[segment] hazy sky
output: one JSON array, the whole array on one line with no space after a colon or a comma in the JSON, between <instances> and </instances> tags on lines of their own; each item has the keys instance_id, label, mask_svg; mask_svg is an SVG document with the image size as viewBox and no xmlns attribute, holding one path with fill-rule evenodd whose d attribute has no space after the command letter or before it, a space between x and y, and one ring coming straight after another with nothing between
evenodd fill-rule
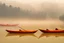
<instances>
[{"instance_id":1,"label":"hazy sky","mask_svg":"<svg viewBox=\"0 0 64 43\"><path fill-rule=\"evenodd\" d=\"M15 2L23 3L32 4L36 4L44 2L52 2L63 3L64 1L64 0L0 0L0 1L4 2L8 2L7 3L12 1L12 2L16 1Z\"/></svg>"},{"instance_id":2,"label":"hazy sky","mask_svg":"<svg viewBox=\"0 0 64 43\"><path fill-rule=\"evenodd\" d=\"M37 9L41 7L41 3L42 5L44 3L47 7L47 4L53 4L51 3L58 4L60 6L64 6L64 0L0 0L2 3L6 3L6 4L15 6L18 7L16 6L21 7L22 7L22 8L27 6L28 8L31 7L33 8L33 7ZM29 6L29 7L28 7L28 6Z\"/></svg>"},{"instance_id":3,"label":"hazy sky","mask_svg":"<svg viewBox=\"0 0 64 43\"><path fill-rule=\"evenodd\" d=\"M13 5L16 3L20 4L18 3L23 4L27 4L32 5L36 5L40 4L44 2L56 3L64 3L64 0L0 0L2 2Z\"/></svg>"},{"instance_id":4,"label":"hazy sky","mask_svg":"<svg viewBox=\"0 0 64 43\"><path fill-rule=\"evenodd\" d=\"M30 8L28 9L32 8L36 9L37 12L38 8L40 11L39 7L40 9L43 3L44 4L46 8L46 6L49 7L47 6L51 7L49 5L53 4L56 5L57 4L60 8L60 5L62 9L64 6L64 0L0 0L0 1L9 5L15 6L18 7L25 8L23 9Z\"/></svg>"},{"instance_id":5,"label":"hazy sky","mask_svg":"<svg viewBox=\"0 0 64 43\"><path fill-rule=\"evenodd\" d=\"M39 6L43 3L48 3L46 2L51 3L55 3L60 4L64 4L64 0L0 0L0 1L9 5L12 5L18 7L16 6L20 7L24 6L22 7L28 6L33 7L37 9L41 7ZM21 5L23 6L20 6Z\"/></svg>"}]
</instances>

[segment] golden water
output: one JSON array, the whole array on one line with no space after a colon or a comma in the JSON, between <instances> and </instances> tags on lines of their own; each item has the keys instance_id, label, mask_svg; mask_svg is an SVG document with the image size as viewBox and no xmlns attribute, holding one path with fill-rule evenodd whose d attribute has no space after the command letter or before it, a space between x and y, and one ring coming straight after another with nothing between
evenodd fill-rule
<instances>
[{"instance_id":1,"label":"golden water","mask_svg":"<svg viewBox=\"0 0 64 43\"><path fill-rule=\"evenodd\" d=\"M20 27L22 27L23 29L26 29L26 30L38 30L38 31L35 33L34 34L21 34L20 33L18 34L16 33L15 35L14 33L9 33L5 31L7 29L19 30L18 29L21 29L18 26L13 26L13 27L12 26L0 26L0 43L64 43L64 33L49 33L47 34L47 33L46 34L41 32L41 31L38 30L40 28L40 29L46 29L46 28L49 28L49 29L54 29L55 27L58 27L59 29L63 29L64 27L63 27L63 23L59 21L27 21L25 20L23 21L23 20L19 20L17 21L15 20L13 21L13 20L8 20L8 21L7 20L6 21L5 20L1 20L0 23L18 23ZM5 22L4 22L5 21Z\"/></svg>"}]
</instances>

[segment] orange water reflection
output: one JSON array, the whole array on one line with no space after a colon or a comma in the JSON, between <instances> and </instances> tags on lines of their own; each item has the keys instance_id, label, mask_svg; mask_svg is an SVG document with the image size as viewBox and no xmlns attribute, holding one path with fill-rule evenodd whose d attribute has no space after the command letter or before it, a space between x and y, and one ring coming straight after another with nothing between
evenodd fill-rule
<instances>
[{"instance_id":1,"label":"orange water reflection","mask_svg":"<svg viewBox=\"0 0 64 43\"><path fill-rule=\"evenodd\" d=\"M35 33L8 33L6 36L6 37L11 36L20 36L18 37L27 36L32 36L37 37L33 34Z\"/></svg>"},{"instance_id":2,"label":"orange water reflection","mask_svg":"<svg viewBox=\"0 0 64 43\"><path fill-rule=\"evenodd\" d=\"M5 36L7 37L12 36L17 36L21 37L26 36L32 36L38 38L45 37L43 36L48 37L54 36L57 37L64 37L64 33L43 33L38 37L33 33L9 33Z\"/></svg>"},{"instance_id":3,"label":"orange water reflection","mask_svg":"<svg viewBox=\"0 0 64 43\"><path fill-rule=\"evenodd\" d=\"M43 33L38 37L40 38L45 36L46 37L54 36L57 37L64 37L64 33Z\"/></svg>"}]
</instances>

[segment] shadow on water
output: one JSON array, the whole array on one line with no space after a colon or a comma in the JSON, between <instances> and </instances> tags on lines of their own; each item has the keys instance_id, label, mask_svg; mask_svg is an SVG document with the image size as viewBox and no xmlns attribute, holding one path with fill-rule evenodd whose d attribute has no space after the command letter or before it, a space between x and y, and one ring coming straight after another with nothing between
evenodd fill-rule
<instances>
[{"instance_id":1,"label":"shadow on water","mask_svg":"<svg viewBox=\"0 0 64 43\"><path fill-rule=\"evenodd\" d=\"M18 37L27 36L31 36L38 37L33 34L35 33L8 33L6 36L6 37L11 36L20 36Z\"/></svg>"},{"instance_id":2,"label":"shadow on water","mask_svg":"<svg viewBox=\"0 0 64 43\"><path fill-rule=\"evenodd\" d=\"M38 37L40 38L45 36L46 37L54 36L57 37L64 37L64 33L43 33Z\"/></svg>"},{"instance_id":3,"label":"shadow on water","mask_svg":"<svg viewBox=\"0 0 64 43\"><path fill-rule=\"evenodd\" d=\"M27 36L33 36L39 39L40 38L45 36L46 37L54 36L57 37L64 37L64 33L42 33L38 38L35 34L34 36L34 33L8 33L6 36L6 37L11 36L20 36L18 37Z\"/></svg>"}]
</instances>

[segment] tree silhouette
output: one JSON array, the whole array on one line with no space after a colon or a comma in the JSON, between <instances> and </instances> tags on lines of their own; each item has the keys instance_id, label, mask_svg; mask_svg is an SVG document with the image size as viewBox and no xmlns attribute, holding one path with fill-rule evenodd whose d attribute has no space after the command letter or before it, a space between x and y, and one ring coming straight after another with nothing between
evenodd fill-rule
<instances>
[{"instance_id":1,"label":"tree silhouette","mask_svg":"<svg viewBox=\"0 0 64 43\"><path fill-rule=\"evenodd\" d=\"M13 5L8 6L4 3L5 4L0 4L0 17L17 17L17 15L20 11L20 8L18 7L19 8L15 7L11 6Z\"/></svg>"},{"instance_id":2,"label":"tree silhouette","mask_svg":"<svg viewBox=\"0 0 64 43\"><path fill-rule=\"evenodd\" d=\"M64 14L60 16L59 19L62 21L64 21Z\"/></svg>"}]
</instances>

